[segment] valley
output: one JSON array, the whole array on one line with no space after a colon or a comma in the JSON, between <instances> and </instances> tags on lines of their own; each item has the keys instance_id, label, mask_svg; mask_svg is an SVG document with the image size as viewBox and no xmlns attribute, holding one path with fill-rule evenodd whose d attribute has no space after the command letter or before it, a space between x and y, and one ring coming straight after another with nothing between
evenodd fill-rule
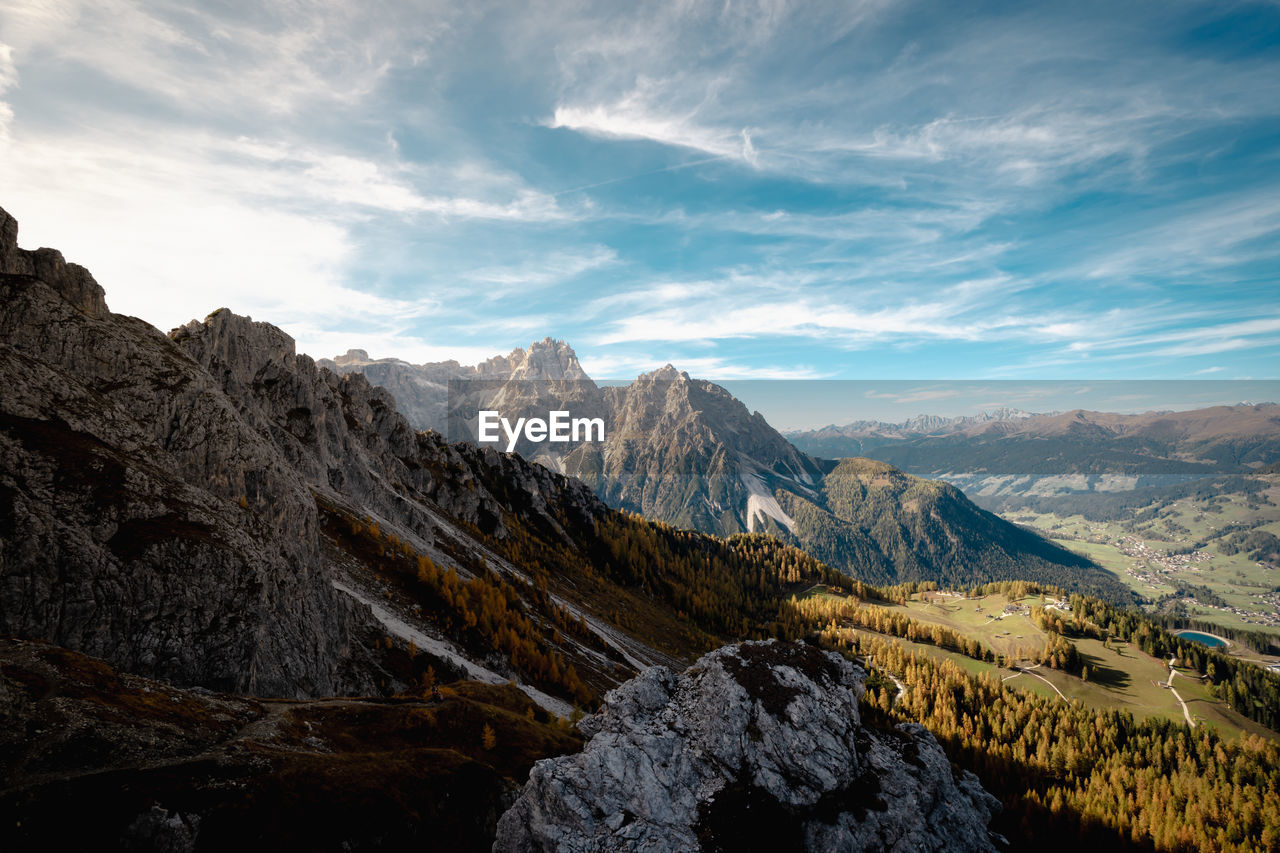
<instances>
[{"instance_id":1,"label":"valley","mask_svg":"<svg viewBox=\"0 0 1280 853\"><path fill-rule=\"evenodd\" d=\"M1107 513L1049 512L1051 501L1039 501L1034 509L1007 509L1002 512L1004 519L1034 528L1057 543L1093 560L1127 585L1152 612L1185 613L1189 618L1242 631L1257 631L1280 636L1280 557L1273 544L1280 530L1280 476L1266 474L1253 478L1264 487L1250 492L1216 491L1206 495L1156 501L1133 508L1131 514L1113 518Z\"/></svg>"}]
</instances>

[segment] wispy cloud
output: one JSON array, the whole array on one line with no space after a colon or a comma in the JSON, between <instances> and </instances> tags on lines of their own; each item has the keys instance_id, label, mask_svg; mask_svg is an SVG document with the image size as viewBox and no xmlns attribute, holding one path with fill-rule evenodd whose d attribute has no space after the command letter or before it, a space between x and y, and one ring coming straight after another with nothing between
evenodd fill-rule
<instances>
[{"instance_id":1,"label":"wispy cloud","mask_svg":"<svg viewBox=\"0 0 1280 853\"><path fill-rule=\"evenodd\" d=\"M527 258L516 264L473 268L462 274L466 280L487 286L483 298L496 300L514 291L523 293L557 284L565 283L586 273L618 264L618 253L610 247L597 245L582 251L560 251L546 253L534 258Z\"/></svg>"},{"instance_id":2,"label":"wispy cloud","mask_svg":"<svg viewBox=\"0 0 1280 853\"><path fill-rule=\"evenodd\" d=\"M395 65L422 62L458 10L449 3L429 3L417 9L386 7L374 16L363 3L304 0L286 5L247 6L235 12L169 2L142 4L121 0L54 0L35 2L23 0L6 6L5 40L26 60L81 67L130 88L160 97L185 111L197 106L202 111L290 113L315 103L352 103L369 94Z\"/></svg>"},{"instance_id":3,"label":"wispy cloud","mask_svg":"<svg viewBox=\"0 0 1280 853\"><path fill-rule=\"evenodd\" d=\"M698 127L695 115L673 116L650 112L632 101L637 97L634 92L619 103L607 106L579 107L559 107L547 124L553 128L566 128L590 134L623 139L641 139L695 150L721 158L741 161L753 166L758 165L759 157L748 129L744 127L735 132Z\"/></svg>"},{"instance_id":4,"label":"wispy cloud","mask_svg":"<svg viewBox=\"0 0 1280 853\"><path fill-rule=\"evenodd\" d=\"M0 51L0 201L22 220L24 241L56 245L102 278L112 305L167 326L222 305L282 324L325 354L352 346L423 360L454 348L472 358L550 334L571 339L593 363L634 372L666 363L725 376L843 374L871 369L911 375L1211 370L1263 375L1280 347L1272 306L1280 231L1275 137L1280 62L1248 41L1237 8L1177 3L1156 19L1122 5L929 8L887 1L808 5L775 0L614 3L551 0L531 6L446 0L366 6L347 0L304 0L284 6L181 4L169 0L20 0L5 7Z\"/></svg>"}]
</instances>

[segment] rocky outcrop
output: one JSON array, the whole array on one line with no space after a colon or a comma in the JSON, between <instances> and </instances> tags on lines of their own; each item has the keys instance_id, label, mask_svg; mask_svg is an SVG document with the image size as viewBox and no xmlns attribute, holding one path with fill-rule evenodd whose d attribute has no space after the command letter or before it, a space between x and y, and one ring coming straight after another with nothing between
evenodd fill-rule
<instances>
[{"instance_id":1,"label":"rocky outcrop","mask_svg":"<svg viewBox=\"0 0 1280 853\"><path fill-rule=\"evenodd\" d=\"M519 799L500 820L494 851L711 850L765 849L856 850L993 850L987 824L999 807L971 773L955 773L935 739L916 723L877 729L863 724L858 706L865 674L844 658L805 645L769 642L731 645L710 653L680 675L657 666L609 693L600 712L579 724L590 740L580 754L537 762Z\"/></svg>"},{"instance_id":2,"label":"rocky outcrop","mask_svg":"<svg viewBox=\"0 0 1280 853\"><path fill-rule=\"evenodd\" d=\"M17 220L0 208L0 274L7 276L27 277L41 280L61 294L72 305L89 316L100 317L108 314L104 292L86 269L76 264L68 264L57 250L46 248L29 251L20 249L17 244L18 228Z\"/></svg>"},{"instance_id":3,"label":"rocky outcrop","mask_svg":"<svg viewBox=\"0 0 1280 853\"><path fill-rule=\"evenodd\" d=\"M107 658L130 671L180 682L272 695L329 694L371 686L347 668L359 612L332 589L318 549L316 509L309 487L208 374L155 329L137 319L111 314L93 277L50 250L27 252L16 246L16 222L4 214L0 288L0 383L6 389L0 402L0 632L40 638Z\"/></svg>"},{"instance_id":4,"label":"rocky outcrop","mask_svg":"<svg viewBox=\"0 0 1280 853\"><path fill-rule=\"evenodd\" d=\"M315 490L390 522L429 549L441 524L439 511L501 537L504 513L513 512L556 526L547 505L589 516L604 512L604 507L583 485L489 448L450 444L439 434L415 431L387 390L372 384L360 372L339 376L317 365L309 356L296 354L293 340L276 327L222 310L173 331L170 336L180 349L220 381L224 392Z\"/></svg>"}]
</instances>

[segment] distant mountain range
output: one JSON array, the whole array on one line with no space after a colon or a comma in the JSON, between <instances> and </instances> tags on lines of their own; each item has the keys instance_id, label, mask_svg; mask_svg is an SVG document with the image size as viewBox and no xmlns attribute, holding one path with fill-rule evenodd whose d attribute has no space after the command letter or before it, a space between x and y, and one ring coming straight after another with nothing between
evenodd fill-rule
<instances>
[{"instance_id":1,"label":"distant mountain range","mask_svg":"<svg viewBox=\"0 0 1280 853\"><path fill-rule=\"evenodd\" d=\"M859 423L786 434L800 450L828 457L863 456L879 459L921 476L944 479L962 488L970 497L1039 496L1094 491L1114 491L1174 484L1220 474L1247 474L1280 460L1280 405L1269 403L1220 406L1183 412L1152 412L1129 415L1078 410L1041 415L1004 409L974 418L935 418L923 416L901 424Z\"/></svg>"},{"instance_id":2,"label":"distant mountain range","mask_svg":"<svg viewBox=\"0 0 1280 853\"><path fill-rule=\"evenodd\" d=\"M797 446L814 455L836 458L863 454L861 450L885 443L927 435L933 436L944 435L999 423L1023 421L1039 416L1015 408L1001 407L978 415L949 417L937 415L922 414L898 423L873 420L859 420L841 426L833 425L811 430L794 430L783 433ZM860 452L849 453L855 446Z\"/></svg>"}]
</instances>

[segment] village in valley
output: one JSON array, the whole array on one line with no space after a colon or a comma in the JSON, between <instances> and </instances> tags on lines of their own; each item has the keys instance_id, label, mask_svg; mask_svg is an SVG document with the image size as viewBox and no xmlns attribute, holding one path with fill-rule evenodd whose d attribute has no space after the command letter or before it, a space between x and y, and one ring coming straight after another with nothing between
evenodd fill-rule
<instances>
[{"instance_id":1,"label":"village in valley","mask_svg":"<svg viewBox=\"0 0 1280 853\"><path fill-rule=\"evenodd\" d=\"M1059 544L1087 556L1116 575L1143 599L1147 610L1167 611L1178 607L1195 619L1234 628L1280 633L1280 565L1273 554L1257 554L1240 543L1268 540L1280 533L1280 508L1274 498L1280 487L1274 486L1259 494L1221 494L1207 500L1185 499L1154 505L1121 521L1094 521L1077 515L1019 512L1004 514L1009 520L1035 528Z\"/></svg>"}]
</instances>

